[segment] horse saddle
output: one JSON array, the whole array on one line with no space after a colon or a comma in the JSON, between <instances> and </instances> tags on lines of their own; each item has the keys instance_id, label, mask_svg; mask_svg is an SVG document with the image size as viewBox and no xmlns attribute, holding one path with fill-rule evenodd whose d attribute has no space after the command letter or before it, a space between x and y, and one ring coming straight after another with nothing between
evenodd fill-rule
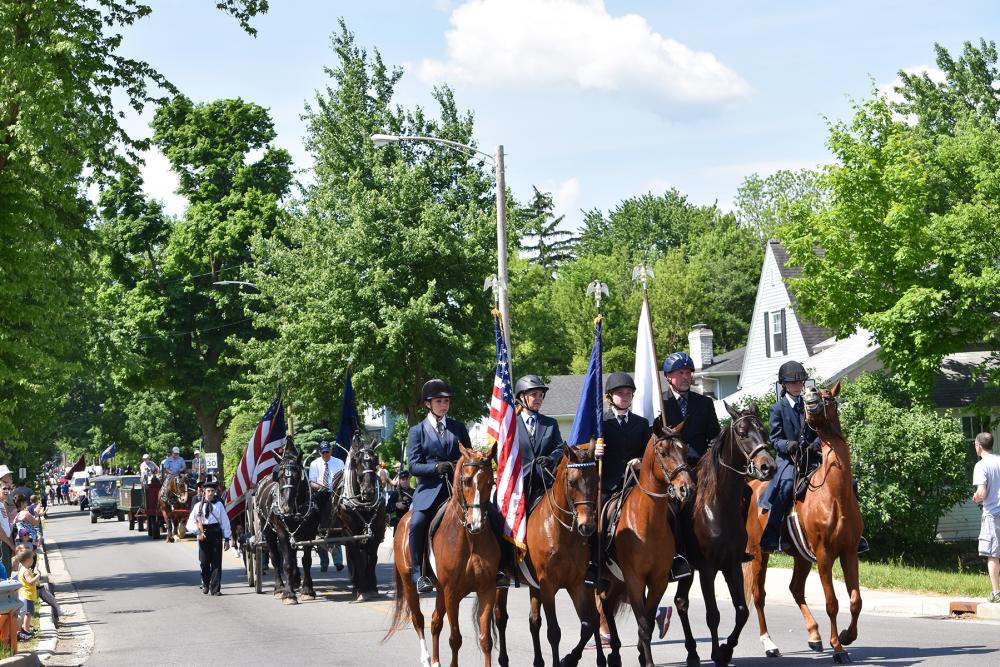
<instances>
[{"instance_id":1,"label":"horse saddle","mask_svg":"<svg viewBox=\"0 0 1000 667\"><path fill-rule=\"evenodd\" d=\"M604 550L606 555L610 555L613 550L613 543L617 528L618 523L621 517L621 511L625 500L636 487L633 485L629 485L622 489L618 490L612 494L602 508L605 530Z\"/></svg>"},{"instance_id":2,"label":"horse saddle","mask_svg":"<svg viewBox=\"0 0 1000 667\"><path fill-rule=\"evenodd\" d=\"M811 448L806 448L796 463L796 478L794 488L794 497L797 502L803 500L810 487L812 477L818 469L822 460L822 455Z\"/></svg>"},{"instance_id":3,"label":"horse saddle","mask_svg":"<svg viewBox=\"0 0 1000 667\"><path fill-rule=\"evenodd\" d=\"M442 523L449 503L445 501L438 507L433 516L428 528L428 534L427 547L425 551L423 567L423 572L429 574L433 572L433 538L436 532Z\"/></svg>"}]
</instances>

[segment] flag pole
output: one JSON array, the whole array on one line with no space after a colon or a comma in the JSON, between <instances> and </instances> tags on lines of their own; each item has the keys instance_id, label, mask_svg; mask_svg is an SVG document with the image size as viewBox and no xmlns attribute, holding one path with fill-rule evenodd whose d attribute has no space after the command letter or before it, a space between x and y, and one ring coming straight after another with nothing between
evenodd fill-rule
<instances>
[{"instance_id":1,"label":"flag pole","mask_svg":"<svg viewBox=\"0 0 1000 667\"><path fill-rule=\"evenodd\" d=\"M492 274L485 279L483 291L492 291L493 295L493 316L500 316L500 325L501 333L507 345L508 365L508 371L513 380L514 374L512 364L512 350L510 346L510 342L509 331L506 330L504 325L506 320L503 312L500 308L501 289L505 287L501 283L496 274Z\"/></svg>"},{"instance_id":2,"label":"flag pole","mask_svg":"<svg viewBox=\"0 0 1000 667\"><path fill-rule=\"evenodd\" d=\"M652 320L648 300L648 280L655 277L653 270L641 264L633 269L633 280L638 280L642 286L643 296L643 304L648 315L647 320L649 337L652 349L652 359L654 367L656 371L657 387L658 393L657 398L660 402L660 415L662 427L666 430L668 426L662 404L663 400L663 393L661 375L656 356L655 343L651 320Z\"/></svg>"},{"instance_id":3,"label":"flag pole","mask_svg":"<svg viewBox=\"0 0 1000 667\"><path fill-rule=\"evenodd\" d=\"M601 457L596 457L598 470L597 491L598 508L597 525L598 534L597 573L597 586L599 590L601 582L604 556L603 551L603 509L600 505L603 494L603 451ZM608 286L600 281L596 280L589 284L586 292L587 296L593 295L595 300L595 328L600 327L603 320L601 309L602 294L609 295ZM603 431L603 366L602 362L596 380L598 384L597 409L601 413L596 421L595 426L597 433L596 445L604 446ZM600 353L603 357L603 346Z\"/></svg>"}]
</instances>

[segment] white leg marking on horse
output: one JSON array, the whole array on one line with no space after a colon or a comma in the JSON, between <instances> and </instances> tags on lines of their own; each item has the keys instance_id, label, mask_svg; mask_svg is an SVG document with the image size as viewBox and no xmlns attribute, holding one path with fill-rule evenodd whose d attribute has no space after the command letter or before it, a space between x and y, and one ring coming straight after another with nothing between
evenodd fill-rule
<instances>
[{"instance_id":1,"label":"white leg marking on horse","mask_svg":"<svg viewBox=\"0 0 1000 667\"><path fill-rule=\"evenodd\" d=\"M769 633L766 633L760 636L760 640L766 653L779 650L776 644L770 639Z\"/></svg>"},{"instance_id":2,"label":"white leg marking on horse","mask_svg":"<svg viewBox=\"0 0 1000 667\"><path fill-rule=\"evenodd\" d=\"M428 650L424 639L420 639L420 650L421 654L420 661L421 667L431 667L430 659L430 655Z\"/></svg>"}]
</instances>

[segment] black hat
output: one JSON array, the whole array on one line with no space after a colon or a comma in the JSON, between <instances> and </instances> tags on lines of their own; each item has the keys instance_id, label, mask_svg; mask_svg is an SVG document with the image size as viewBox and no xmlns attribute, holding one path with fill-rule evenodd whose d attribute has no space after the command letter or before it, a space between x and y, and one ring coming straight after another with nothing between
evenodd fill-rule
<instances>
[{"instance_id":1,"label":"black hat","mask_svg":"<svg viewBox=\"0 0 1000 667\"><path fill-rule=\"evenodd\" d=\"M206 489L212 489L218 491L219 487L218 482L213 480L209 480L204 483L203 488Z\"/></svg>"},{"instance_id":2,"label":"black hat","mask_svg":"<svg viewBox=\"0 0 1000 667\"><path fill-rule=\"evenodd\" d=\"M441 379L435 378L424 383L421 393L423 400L428 401L437 398L452 397L452 391L448 383Z\"/></svg>"},{"instance_id":3,"label":"black hat","mask_svg":"<svg viewBox=\"0 0 1000 667\"><path fill-rule=\"evenodd\" d=\"M625 372L615 372L610 375L605 385L605 389L606 393L610 393L615 390L623 387L635 390L636 386L631 375Z\"/></svg>"},{"instance_id":4,"label":"black hat","mask_svg":"<svg viewBox=\"0 0 1000 667\"><path fill-rule=\"evenodd\" d=\"M547 392L549 388L538 375L532 375L526 375L517 380L515 387L515 397L517 397L524 392L537 389Z\"/></svg>"},{"instance_id":5,"label":"black hat","mask_svg":"<svg viewBox=\"0 0 1000 667\"><path fill-rule=\"evenodd\" d=\"M803 382L808 379L808 374L802 364L796 361L789 361L781 365L778 371L778 383L795 382Z\"/></svg>"},{"instance_id":6,"label":"black hat","mask_svg":"<svg viewBox=\"0 0 1000 667\"><path fill-rule=\"evenodd\" d=\"M398 474L399 477L406 477L406 478L410 477L410 472L406 469L402 469Z\"/></svg>"}]
</instances>

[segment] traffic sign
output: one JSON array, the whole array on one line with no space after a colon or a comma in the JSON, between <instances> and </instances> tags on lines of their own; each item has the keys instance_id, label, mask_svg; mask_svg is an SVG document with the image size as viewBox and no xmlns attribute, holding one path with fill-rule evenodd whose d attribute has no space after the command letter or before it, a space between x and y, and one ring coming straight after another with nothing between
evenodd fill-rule
<instances>
[{"instance_id":1,"label":"traffic sign","mask_svg":"<svg viewBox=\"0 0 1000 667\"><path fill-rule=\"evenodd\" d=\"M214 473L218 471L218 455L215 453L206 453L204 454L206 466L206 471Z\"/></svg>"}]
</instances>

